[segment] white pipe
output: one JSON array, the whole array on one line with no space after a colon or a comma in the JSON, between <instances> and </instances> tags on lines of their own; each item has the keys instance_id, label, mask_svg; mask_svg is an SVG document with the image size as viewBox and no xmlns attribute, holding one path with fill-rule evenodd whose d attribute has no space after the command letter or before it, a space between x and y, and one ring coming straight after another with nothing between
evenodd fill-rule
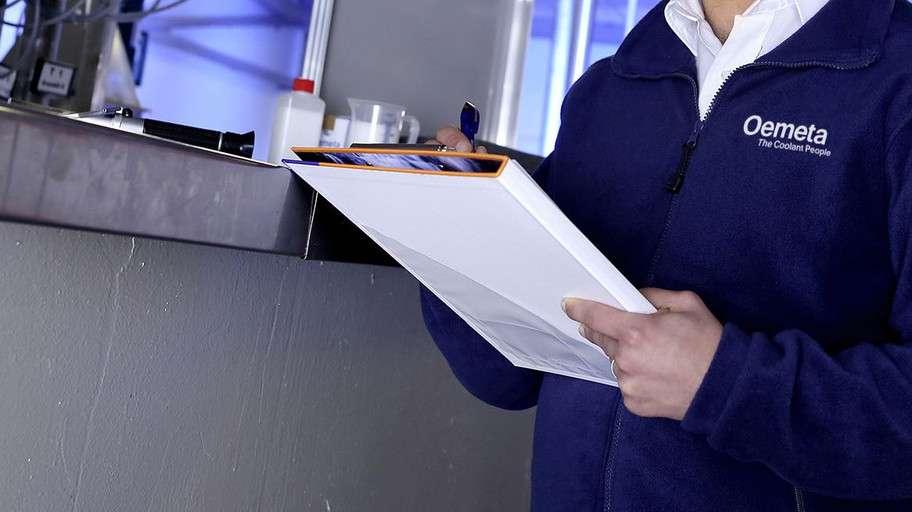
<instances>
[{"instance_id":1,"label":"white pipe","mask_svg":"<svg viewBox=\"0 0 912 512\"><path fill-rule=\"evenodd\" d=\"M547 97L545 131L542 143L542 154L548 154L552 150L560 127L560 108L567 89L568 70L572 48L572 31L575 3L571 0L562 0L557 3L557 14L556 18L553 45L551 54L550 79Z\"/></svg>"},{"instance_id":2,"label":"white pipe","mask_svg":"<svg viewBox=\"0 0 912 512\"><path fill-rule=\"evenodd\" d=\"M314 0L306 44L301 77L315 81L314 94L319 96L321 88L333 8L335 0Z\"/></svg>"},{"instance_id":3,"label":"white pipe","mask_svg":"<svg viewBox=\"0 0 912 512\"><path fill-rule=\"evenodd\" d=\"M492 62L492 81L489 89L487 110L491 116L486 120L483 118L478 138L511 148L515 145L517 120L523 79L523 72L531 29L534 4L533 0L511 0L502 7L502 12L508 19L499 34Z\"/></svg>"},{"instance_id":4,"label":"white pipe","mask_svg":"<svg viewBox=\"0 0 912 512\"><path fill-rule=\"evenodd\" d=\"M628 0L627 5L626 19L625 26L625 36L630 32L636 23L637 19L638 0Z\"/></svg>"},{"instance_id":5,"label":"white pipe","mask_svg":"<svg viewBox=\"0 0 912 512\"><path fill-rule=\"evenodd\" d=\"M583 73L586 67L586 59L589 47L594 4L592 0L580 0L579 7L575 19L573 51L572 56L572 67L568 82L568 86L577 80Z\"/></svg>"}]
</instances>

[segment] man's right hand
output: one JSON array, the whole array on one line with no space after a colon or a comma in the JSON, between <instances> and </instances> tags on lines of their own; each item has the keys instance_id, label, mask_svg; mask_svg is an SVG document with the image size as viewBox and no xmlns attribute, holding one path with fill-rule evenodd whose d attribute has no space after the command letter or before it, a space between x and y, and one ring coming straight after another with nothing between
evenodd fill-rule
<instances>
[{"instance_id":1,"label":"man's right hand","mask_svg":"<svg viewBox=\"0 0 912 512\"><path fill-rule=\"evenodd\" d=\"M457 126L448 125L440 129L436 134L436 139L426 141L432 144L443 144L454 149L458 152L472 153L472 144ZM476 153L487 153L487 149L482 146L477 146Z\"/></svg>"}]
</instances>

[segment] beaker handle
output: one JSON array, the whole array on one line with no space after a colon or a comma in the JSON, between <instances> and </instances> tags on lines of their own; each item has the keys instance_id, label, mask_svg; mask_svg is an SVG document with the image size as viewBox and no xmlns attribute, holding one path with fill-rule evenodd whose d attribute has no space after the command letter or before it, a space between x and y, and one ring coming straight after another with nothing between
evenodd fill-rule
<instances>
[{"instance_id":1,"label":"beaker handle","mask_svg":"<svg viewBox=\"0 0 912 512\"><path fill-rule=\"evenodd\" d=\"M404 137L406 143L411 144L417 143L420 130L420 124L416 117L411 115L405 115L403 122L403 129L401 133L408 134L400 136L400 142Z\"/></svg>"}]
</instances>

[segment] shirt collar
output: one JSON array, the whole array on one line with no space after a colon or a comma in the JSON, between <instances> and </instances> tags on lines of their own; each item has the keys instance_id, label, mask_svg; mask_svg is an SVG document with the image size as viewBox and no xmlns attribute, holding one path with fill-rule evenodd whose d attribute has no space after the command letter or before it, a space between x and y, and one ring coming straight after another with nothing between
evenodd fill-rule
<instances>
[{"instance_id":1,"label":"shirt collar","mask_svg":"<svg viewBox=\"0 0 912 512\"><path fill-rule=\"evenodd\" d=\"M803 25L805 23L819 11L822 9L827 0L798 0L794 2L798 11L801 22Z\"/></svg>"},{"instance_id":2,"label":"shirt collar","mask_svg":"<svg viewBox=\"0 0 912 512\"><path fill-rule=\"evenodd\" d=\"M702 0L669 0L665 7L665 17L669 25L691 52L696 55L700 44L700 22L705 22L705 17L702 6ZM772 12L780 9L792 7L796 9L801 25L805 23L824 6L827 0L757 0L745 10L742 16L749 16Z\"/></svg>"},{"instance_id":3,"label":"shirt collar","mask_svg":"<svg viewBox=\"0 0 912 512\"><path fill-rule=\"evenodd\" d=\"M761 59L806 65L830 65L842 67L863 67L873 62L880 56L896 2L907 0L869 0L862 2L855 0L828 0L821 10L797 33ZM696 75L694 56L671 28L665 17L666 0L650 10L624 40L611 61L612 69L621 76L632 77L662 76L669 73Z\"/></svg>"},{"instance_id":4,"label":"shirt collar","mask_svg":"<svg viewBox=\"0 0 912 512\"><path fill-rule=\"evenodd\" d=\"M790 5L794 5L797 9L801 18L802 24L806 22L808 18L821 9L828 0L757 0L745 11L744 16L754 12L761 12L778 9ZM692 20L705 19L702 6L702 0L670 0L666 6L666 14L670 9L674 9L684 16ZM804 13L808 13L807 17Z\"/></svg>"}]
</instances>

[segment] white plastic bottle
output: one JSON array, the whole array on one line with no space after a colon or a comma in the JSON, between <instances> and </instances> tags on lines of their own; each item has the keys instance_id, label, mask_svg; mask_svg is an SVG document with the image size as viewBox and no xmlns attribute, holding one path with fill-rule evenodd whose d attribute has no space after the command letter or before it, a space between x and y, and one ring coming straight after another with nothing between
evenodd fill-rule
<instances>
[{"instance_id":1,"label":"white plastic bottle","mask_svg":"<svg viewBox=\"0 0 912 512\"><path fill-rule=\"evenodd\" d=\"M277 99L268 161L280 164L282 159L297 159L296 155L291 150L291 146L318 147L320 139L325 109L325 104L323 100L313 94L314 88L314 81L296 77L291 91L283 94Z\"/></svg>"}]
</instances>

